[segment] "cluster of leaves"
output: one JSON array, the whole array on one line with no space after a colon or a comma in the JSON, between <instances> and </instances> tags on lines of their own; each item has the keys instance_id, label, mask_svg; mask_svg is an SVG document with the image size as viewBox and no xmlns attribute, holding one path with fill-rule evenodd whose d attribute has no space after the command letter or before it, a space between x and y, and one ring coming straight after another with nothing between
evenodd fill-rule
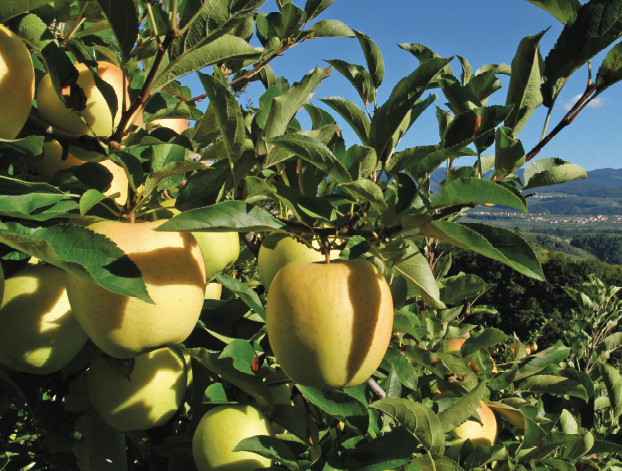
<instances>
[{"instance_id":1,"label":"cluster of leaves","mask_svg":"<svg viewBox=\"0 0 622 471\"><path fill-rule=\"evenodd\" d=\"M309 235L342 249L342 259L366 257L382 268L391 285L396 310L394 342L370 382L353 389L324 391L298 385L292 392L292 404L274 404L269 384L287 381L275 366L266 336L264 298L251 284L222 274L216 278L230 294L223 301L207 301L198 327L185 345L193 360L194 379L188 414L177 417L157 446L143 446L153 434L133 435L140 461L153 454L188 457L187 436L205 408L217 403L253 400L289 432L281 437L252 437L238 446L270 457L287 469L462 469L495 465L501 469L598 467L621 449L606 429L592 430L596 380L567 362L572 350L560 343L529 357L518 342L511 360L502 359L495 374L488 351L511 341L496 329L473 331L458 355L447 353L444 341L472 331L462 317L485 288L481 279L467 275L446 276L452 261L438 252L438 241L471 250L538 280L544 277L540 262L527 242L515 232L482 224L459 223L460 213L479 204L495 204L528 211L523 191L586 176L582 168L557 158L534 158L595 97L622 78L618 43L608 51L594 81L590 81L582 98L558 125L527 153L518 135L536 108L544 105L550 112L567 78L622 36L622 0L534 1L566 24L555 46L543 60L539 44L544 32L522 40L511 65L487 65L474 72L466 59L459 56L460 76L451 69L452 58L443 58L419 43L400 45L420 62L413 72L394 85L385 103L376 102L385 76L382 54L371 38L335 20L316 20L332 0L307 0L302 9L289 0L277 0L278 12L259 13L263 0L81 1L33 0L0 4L0 19L20 35L31 49L38 79L47 72L58 90L72 82L75 60L94 68L96 59L118 63L129 80L130 96L112 136L75 136L43 123L36 107L18 140L0 140L0 241L10 247L7 260L34 256L118 293L149 299L135 266L114 243L80 225L88 217L131 219L156 217L163 198L174 197L180 212L158 228L167 231L237 231L249 246L243 257L248 260L257 252L257 233L277 231ZM126 169L131 194L124 206L103 195L111 179L98 163L85 164L42 181L32 174L32 162L50 136L63 144L97 150ZM362 47L364 66L331 59L329 68L316 68L293 84L273 73L269 62L301 42L330 36L352 37ZM459 461L445 457L445 434L472 416L483 398L524 422L523 432L502 421L500 440L491 447L464 447ZM310 102L314 92L334 70L346 77L360 95L362 107L338 96L320 100L353 128L361 143L347 145L332 114ZM438 98L433 89L443 94L447 107L436 106L439 142L396 151L403 136ZM187 118L196 124L179 136L162 128L149 131L132 123L138 112L145 123L162 118ZM598 404L617 421L620 415L619 378L603 366L601 375L611 402ZM251 81L260 81L266 89L256 106L241 107L237 94ZM205 94L195 97L177 79L196 72ZM511 75L505 105L487 104L501 87L500 75ZM430 190L430 175L446 164L446 179L437 195ZM97 86L114 112L116 96L99 80ZM304 130L296 117L302 109L311 117L311 129ZM477 158L474 166L453 166L464 155ZM481 372L474 374L463 357L475 358ZM210 101L204 113L195 106L202 98ZM513 174L527 163L523 179Z\"/></svg>"}]
</instances>

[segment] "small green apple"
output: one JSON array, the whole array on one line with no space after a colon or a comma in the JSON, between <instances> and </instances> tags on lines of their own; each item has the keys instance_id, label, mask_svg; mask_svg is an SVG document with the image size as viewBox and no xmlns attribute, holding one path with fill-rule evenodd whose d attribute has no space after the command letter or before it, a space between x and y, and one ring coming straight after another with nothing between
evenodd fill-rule
<instances>
[{"instance_id":1,"label":"small green apple","mask_svg":"<svg viewBox=\"0 0 622 471\"><path fill-rule=\"evenodd\" d=\"M32 107L35 89L35 80L33 64L29 51L20 37L15 34L4 25L0 25L0 139L14 139L22 129L30 113Z\"/></svg>"},{"instance_id":2,"label":"small green apple","mask_svg":"<svg viewBox=\"0 0 622 471\"><path fill-rule=\"evenodd\" d=\"M87 342L86 335L72 314L67 296L65 282L65 272L50 265L34 265L30 264L5 281L5 290L0 311L0 363L18 371L40 374L50 374L63 368L74 358Z\"/></svg>"},{"instance_id":3,"label":"small green apple","mask_svg":"<svg viewBox=\"0 0 622 471\"><path fill-rule=\"evenodd\" d=\"M276 274L283 266L292 261L297 260L301 260L311 262L317 262L324 261L325 257L320 251L313 248L311 243L307 244L296 239L287 234L281 233L271 233L262 240L258 256L257 268L260 280L266 289L269 289L273 279ZM338 252L336 256L331 255L331 259L338 259Z\"/></svg>"},{"instance_id":4,"label":"small green apple","mask_svg":"<svg viewBox=\"0 0 622 471\"><path fill-rule=\"evenodd\" d=\"M128 358L151 349L183 342L193 330L203 307L206 283L203 256L195 238L190 233L176 232L161 232L152 230L164 221L138 222L101 221L86 226L97 233L105 235L119 246L137 266L144 278L147 290L154 303L150 304L137 298L113 293L71 273L67 278L67 291L73 312L87 334L98 347L109 355L119 358Z\"/></svg>"},{"instance_id":5,"label":"small green apple","mask_svg":"<svg viewBox=\"0 0 622 471\"><path fill-rule=\"evenodd\" d=\"M392 333L393 317L393 304L389 285L376 267L366 260L326 262L292 261L279 270L271 284L266 304L268 338L276 358L282 369L295 383L322 388L338 388L355 386L367 380L379 365L387 350Z\"/></svg>"},{"instance_id":6,"label":"small green apple","mask_svg":"<svg viewBox=\"0 0 622 471\"><path fill-rule=\"evenodd\" d=\"M213 279L214 277L236 261L240 252L240 246L239 237L237 232L191 232L196 239L202 252L206 269L206 277L208 281Z\"/></svg>"},{"instance_id":7,"label":"small green apple","mask_svg":"<svg viewBox=\"0 0 622 471\"><path fill-rule=\"evenodd\" d=\"M208 410L201 419L194 433L192 443L192 452L195 463L199 471L251 471L270 467L271 460L251 452L233 452L235 447L242 439L259 435L273 435L270 422L261 411L251 405L224 405Z\"/></svg>"},{"instance_id":8,"label":"small green apple","mask_svg":"<svg viewBox=\"0 0 622 471\"><path fill-rule=\"evenodd\" d=\"M92 358L87 374L87 381L90 401L93 407L108 425L119 431L143 430L162 425L169 421L182 404L188 381L188 367L182 353L178 349L166 347L138 355L127 365L98 353Z\"/></svg>"}]
</instances>

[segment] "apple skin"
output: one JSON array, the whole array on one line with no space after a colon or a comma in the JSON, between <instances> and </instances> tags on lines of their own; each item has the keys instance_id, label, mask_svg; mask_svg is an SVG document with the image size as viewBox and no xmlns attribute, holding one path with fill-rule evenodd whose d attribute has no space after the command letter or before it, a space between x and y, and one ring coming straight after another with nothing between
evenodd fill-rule
<instances>
[{"instance_id":1,"label":"apple skin","mask_svg":"<svg viewBox=\"0 0 622 471\"><path fill-rule=\"evenodd\" d=\"M342 388L354 386L366 381L379 365L386 352L392 335L393 305L390 288L383 276L373 264L364 260L349 260L329 263L319 262L293 261L281 268L272 282L267 299L267 329L269 341L276 358L282 369L295 383L322 388Z\"/></svg>"},{"instance_id":2,"label":"apple skin","mask_svg":"<svg viewBox=\"0 0 622 471\"><path fill-rule=\"evenodd\" d=\"M192 232L202 252L206 269L206 279L209 281L238 259L240 251L240 246L239 237L237 232Z\"/></svg>"},{"instance_id":3,"label":"apple skin","mask_svg":"<svg viewBox=\"0 0 622 471\"><path fill-rule=\"evenodd\" d=\"M239 442L245 438L260 435L273 435L270 421L256 408L249 405L224 405L208 410L201 419L194 433L192 443L192 452L194 461L199 471L251 471L270 467L272 460L250 452L236 452L232 451Z\"/></svg>"},{"instance_id":4,"label":"apple skin","mask_svg":"<svg viewBox=\"0 0 622 471\"><path fill-rule=\"evenodd\" d=\"M72 314L65 288L65 272L50 265L35 265L29 264L5 281L5 290L0 311L0 363L18 371L44 375L61 370L74 358L87 342L87 336Z\"/></svg>"},{"instance_id":5,"label":"apple skin","mask_svg":"<svg viewBox=\"0 0 622 471\"><path fill-rule=\"evenodd\" d=\"M100 416L110 427L123 432L134 430L144 430L162 425L169 421L182 404L188 380L188 368L182 352L167 347L144 353L133 358L133 365L126 366L106 357L99 352L92 358L87 374L88 391L91 404Z\"/></svg>"},{"instance_id":6,"label":"apple skin","mask_svg":"<svg viewBox=\"0 0 622 471\"><path fill-rule=\"evenodd\" d=\"M218 283L213 282L207 284L204 297L205 299L220 300L222 293L222 285Z\"/></svg>"},{"instance_id":7,"label":"apple skin","mask_svg":"<svg viewBox=\"0 0 622 471\"><path fill-rule=\"evenodd\" d=\"M448 443L447 455L451 457L459 456L461 447L468 438L473 446L482 446L480 445L492 446L496 440L497 432L497 422L493 412L482 400L480 405L476 410L482 423L470 419L451 431L451 434L457 437Z\"/></svg>"},{"instance_id":8,"label":"apple skin","mask_svg":"<svg viewBox=\"0 0 622 471\"><path fill-rule=\"evenodd\" d=\"M311 262L320 262L325 261L325 256L320 252L284 233L271 233L264 238L259 250L257 266L259 277L266 290L268 290L276 274L284 265L295 260L301 260ZM338 254L334 258L331 253L331 259L338 259Z\"/></svg>"},{"instance_id":9,"label":"apple skin","mask_svg":"<svg viewBox=\"0 0 622 471\"><path fill-rule=\"evenodd\" d=\"M154 120L147 123L147 129L150 130L154 129L158 127L164 127L172 130L179 135L189 128L189 124L187 119L181 118L164 118Z\"/></svg>"},{"instance_id":10,"label":"apple skin","mask_svg":"<svg viewBox=\"0 0 622 471\"><path fill-rule=\"evenodd\" d=\"M118 245L138 267L142 274L149 294L155 304L111 292L70 273L67 279L67 292L74 314L91 340L108 355L119 358L129 358L151 349L183 342L193 330L202 310L205 291L205 270L201 251L194 237L189 233L153 231L162 221L128 223L116 221L102 221L87 225L89 229L106 236Z\"/></svg>"},{"instance_id":11,"label":"apple skin","mask_svg":"<svg viewBox=\"0 0 622 471\"><path fill-rule=\"evenodd\" d=\"M29 52L22 39L2 24L0 27L0 138L7 139L14 139L19 133L25 124L32 107L35 90L35 83L33 63Z\"/></svg>"},{"instance_id":12,"label":"apple skin","mask_svg":"<svg viewBox=\"0 0 622 471\"><path fill-rule=\"evenodd\" d=\"M86 65L79 63L75 65L79 75L77 83L85 94L86 98L85 108L81 111L74 111L67 108L55 91L49 73L43 77L37 89L36 94L39 112L44 120L62 130L78 135L91 135L107 137L111 135L115 127L120 121L123 105L124 88L123 83L123 73L121 69L112 63L100 61L98 65L97 73L100 78L112 86L117 97L117 110L113 119L106 100L99 90L91 73ZM104 154L93 151L87 151L77 146L70 146L70 153L81 160L90 161L98 161L107 158ZM129 102L127 90L125 90L126 102Z\"/></svg>"},{"instance_id":13,"label":"apple skin","mask_svg":"<svg viewBox=\"0 0 622 471\"><path fill-rule=\"evenodd\" d=\"M43 158L34 162L32 170L39 175L49 179L57 172L61 170L66 170L76 166L82 165L84 161L76 158L69 153L65 160L62 159L63 151L62 146L57 140L52 140L43 143ZM124 169L108 158L99 162L99 164L105 167L112 175L112 180L109 188L103 194L107 196L119 195L113 198L117 204L122 205L126 203L128 195L129 181Z\"/></svg>"}]
</instances>

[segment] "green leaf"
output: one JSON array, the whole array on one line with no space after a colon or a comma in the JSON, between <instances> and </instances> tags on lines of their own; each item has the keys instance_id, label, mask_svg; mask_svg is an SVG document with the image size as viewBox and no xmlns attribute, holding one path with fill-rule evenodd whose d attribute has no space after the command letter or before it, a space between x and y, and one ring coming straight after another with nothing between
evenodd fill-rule
<instances>
[{"instance_id":1,"label":"green leaf","mask_svg":"<svg viewBox=\"0 0 622 471\"><path fill-rule=\"evenodd\" d=\"M431 202L431 208L434 209L459 205L472 205L488 203L515 208L527 214L527 209L524 199L519 196L505 187L494 182L477 178L459 178L443 186L441 190Z\"/></svg>"},{"instance_id":2,"label":"green leaf","mask_svg":"<svg viewBox=\"0 0 622 471\"><path fill-rule=\"evenodd\" d=\"M217 128L222 136L223 148L227 157L232 165L239 160L244 149L245 131L244 118L239 104L236 98L228 88L211 75L199 74L199 76L215 113L215 118Z\"/></svg>"},{"instance_id":3,"label":"green leaf","mask_svg":"<svg viewBox=\"0 0 622 471\"><path fill-rule=\"evenodd\" d=\"M233 367L239 371L252 375L253 373L252 367L256 354L256 353L253 347L247 340L240 339L236 339L224 347L218 359L231 358Z\"/></svg>"},{"instance_id":4,"label":"green leaf","mask_svg":"<svg viewBox=\"0 0 622 471\"><path fill-rule=\"evenodd\" d=\"M371 122L369 144L375 148L380 160L386 161L392 153L400 139L418 116L435 98L434 94L422 101L420 106L416 109L416 104L431 83L449 62L451 59L439 58L434 58L423 63L411 74L400 80L393 90L388 100L375 112Z\"/></svg>"},{"instance_id":5,"label":"green leaf","mask_svg":"<svg viewBox=\"0 0 622 471\"><path fill-rule=\"evenodd\" d=\"M579 0L526 0L546 11L552 15L562 23L566 24L573 21L576 15L576 12L582 5Z\"/></svg>"},{"instance_id":6,"label":"green leaf","mask_svg":"<svg viewBox=\"0 0 622 471\"><path fill-rule=\"evenodd\" d=\"M379 87L383 81L385 69L384 62L381 52L377 45L366 35L360 31L354 30L354 33L358 39L364 54L369 72L371 76L372 82L375 88Z\"/></svg>"},{"instance_id":7,"label":"green leaf","mask_svg":"<svg viewBox=\"0 0 622 471\"><path fill-rule=\"evenodd\" d=\"M538 374L527 378L518 385L517 389L524 391L529 391L533 393L545 393L552 394L564 397L569 396L577 397L586 401L589 399L584 386L576 381L562 376Z\"/></svg>"},{"instance_id":8,"label":"green leaf","mask_svg":"<svg viewBox=\"0 0 622 471\"><path fill-rule=\"evenodd\" d=\"M369 72L363 66L356 64L352 64L343 60L335 59L325 61L331 65L349 81L355 89L363 101L366 106L373 102L374 98L374 88L372 78Z\"/></svg>"},{"instance_id":9,"label":"green leaf","mask_svg":"<svg viewBox=\"0 0 622 471\"><path fill-rule=\"evenodd\" d=\"M29 156L35 156L41 154L43 151L44 136L28 136L20 139L10 140L0 138L0 149L7 149L20 155Z\"/></svg>"},{"instance_id":10,"label":"green leaf","mask_svg":"<svg viewBox=\"0 0 622 471\"><path fill-rule=\"evenodd\" d=\"M217 382L209 385L205 390L203 396L203 403L214 404L230 404L233 402L228 399L222 383Z\"/></svg>"},{"instance_id":11,"label":"green leaf","mask_svg":"<svg viewBox=\"0 0 622 471\"><path fill-rule=\"evenodd\" d=\"M95 189L88 189L80 198L79 205L80 213L83 215L87 214L92 208L102 201L107 199L107 196L103 194L99 191Z\"/></svg>"},{"instance_id":12,"label":"green leaf","mask_svg":"<svg viewBox=\"0 0 622 471\"><path fill-rule=\"evenodd\" d=\"M12 0L8 1L4 1L0 2L0 22L5 23L11 18L35 9L41 6L52 3L53 0Z\"/></svg>"},{"instance_id":13,"label":"green leaf","mask_svg":"<svg viewBox=\"0 0 622 471\"><path fill-rule=\"evenodd\" d=\"M229 200L207 207L194 209L177 215L154 230L164 231L202 231L227 232L232 231L243 232L276 230L285 228L285 224L273 217L266 211L242 201L233 201Z\"/></svg>"},{"instance_id":14,"label":"green leaf","mask_svg":"<svg viewBox=\"0 0 622 471\"><path fill-rule=\"evenodd\" d=\"M144 184L143 196L146 197L156 190L159 184L164 180L172 176L178 175L182 175L189 172L203 170L205 169L205 165L201 162L187 161L171 161L159 169L148 174Z\"/></svg>"},{"instance_id":15,"label":"green leaf","mask_svg":"<svg viewBox=\"0 0 622 471\"><path fill-rule=\"evenodd\" d=\"M607 395L609 398L613 414L612 421L612 425L615 425L622 414L622 376L619 371L619 370L611 366L604 364L599 364L599 370L607 389Z\"/></svg>"},{"instance_id":16,"label":"green leaf","mask_svg":"<svg viewBox=\"0 0 622 471\"><path fill-rule=\"evenodd\" d=\"M473 301L483 294L490 286L485 281L476 275L460 273L462 274L443 279L443 285L440 290L440 299L445 303L451 305L459 305L466 301Z\"/></svg>"},{"instance_id":17,"label":"green leaf","mask_svg":"<svg viewBox=\"0 0 622 471\"><path fill-rule=\"evenodd\" d=\"M390 346L385 354L384 361L386 361L392 366L398 377L400 382L405 386L416 391L417 387L417 379L415 375L413 375L414 368L410 362L398 348ZM412 325L409 321L405 322L410 325L406 327L411 329ZM398 330L395 325L394 326L394 330Z\"/></svg>"},{"instance_id":18,"label":"green leaf","mask_svg":"<svg viewBox=\"0 0 622 471\"><path fill-rule=\"evenodd\" d=\"M266 317L265 309L261 300L256 292L247 284L239 280L220 274L216 276L216 281L221 284L230 291L236 295L250 308L254 311L265 321Z\"/></svg>"},{"instance_id":19,"label":"green leaf","mask_svg":"<svg viewBox=\"0 0 622 471\"><path fill-rule=\"evenodd\" d=\"M598 71L595 83L597 87L597 94L599 94L610 86L622 80L622 42L612 47L607 53Z\"/></svg>"},{"instance_id":20,"label":"green leaf","mask_svg":"<svg viewBox=\"0 0 622 471\"><path fill-rule=\"evenodd\" d=\"M227 34L219 37L213 41L192 50L181 55L167 65L161 73L155 80L153 86L154 91L159 90L175 80L183 76L191 73L195 71L211 65L232 60L249 59L258 59L264 49L251 47L247 42L240 38Z\"/></svg>"},{"instance_id":21,"label":"green leaf","mask_svg":"<svg viewBox=\"0 0 622 471\"><path fill-rule=\"evenodd\" d=\"M525 183L523 190L537 187L554 185L569 182L578 179L583 179L587 178L587 173L581 166L567 162L558 158L541 158L531 162L525 169L524 175Z\"/></svg>"},{"instance_id":22,"label":"green leaf","mask_svg":"<svg viewBox=\"0 0 622 471\"><path fill-rule=\"evenodd\" d=\"M433 457L437 457L443 454L445 442L441 423L438 417L432 410L420 403L404 398L387 398L373 402L369 407L379 410L393 418L405 428L419 440L421 444Z\"/></svg>"},{"instance_id":23,"label":"green leaf","mask_svg":"<svg viewBox=\"0 0 622 471\"><path fill-rule=\"evenodd\" d=\"M309 30L306 33L310 34L312 38L333 37L354 37L355 35L351 28L342 22L337 20L324 20L313 24Z\"/></svg>"},{"instance_id":24,"label":"green leaf","mask_svg":"<svg viewBox=\"0 0 622 471\"><path fill-rule=\"evenodd\" d=\"M530 357L531 358L526 364L521 366L515 378L519 380L538 373L544 370L551 365L557 365L569 357L571 350L570 348L565 346L559 341L557 344Z\"/></svg>"},{"instance_id":25,"label":"green leaf","mask_svg":"<svg viewBox=\"0 0 622 471\"><path fill-rule=\"evenodd\" d=\"M360 139L363 145L367 145L369 140L370 121L363 111L353 102L347 99L339 97L329 97L320 100L339 114L352 128Z\"/></svg>"},{"instance_id":26,"label":"green leaf","mask_svg":"<svg viewBox=\"0 0 622 471\"><path fill-rule=\"evenodd\" d=\"M287 129L288 125L305 103L311 100L312 93L326 77L330 76L332 69L328 68L322 69L316 68L315 70L305 75L301 81L295 84L288 90L273 99L271 103L270 108L262 134L263 138L270 138L283 135Z\"/></svg>"},{"instance_id":27,"label":"green leaf","mask_svg":"<svg viewBox=\"0 0 622 471\"><path fill-rule=\"evenodd\" d=\"M536 35L528 36L522 40L512 62L512 71L506 104L514 106L504 125L512 129L511 135L516 138L534 110L540 106L543 100L541 90L543 63L540 53L539 45L544 31Z\"/></svg>"},{"instance_id":28,"label":"green leaf","mask_svg":"<svg viewBox=\"0 0 622 471\"><path fill-rule=\"evenodd\" d=\"M139 22L137 12L134 3L126 0L97 0L101 8L109 22L115 35L124 62L128 61L137 39L139 31Z\"/></svg>"},{"instance_id":29,"label":"green leaf","mask_svg":"<svg viewBox=\"0 0 622 471\"><path fill-rule=\"evenodd\" d=\"M151 302L143 279L136 265L110 239L83 226L68 224L58 224L46 226L15 222L0 222L0 242L65 270L115 293L136 297L147 302Z\"/></svg>"},{"instance_id":30,"label":"green leaf","mask_svg":"<svg viewBox=\"0 0 622 471\"><path fill-rule=\"evenodd\" d=\"M307 17L307 21L309 21L317 16L332 4L335 0L307 0L304 9Z\"/></svg>"},{"instance_id":31,"label":"green leaf","mask_svg":"<svg viewBox=\"0 0 622 471\"><path fill-rule=\"evenodd\" d=\"M593 0L579 7L575 22L566 24L555 45L546 58L544 64L544 71L545 81L542 88L544 106L551 108L564 85L572 74L602 50L607 47L622 35L622 0Z\"/></svg>"},{"instance_id":32,"label":"green leaf","mask_svg":"<svg viewBox=\"0 0 622 471\"><path fill-rule=\"evenodd\" d=\"M412 244L408 250L404 251L403 255L394 265L395 270L403 276L417 291L427 305L435 309L443 309L447 306L440 300L440 291L433 273L427 259L421 253L417 247Z\"/></svg>"},{"instance_id":33,"label":"green leaf","mask_svg":"<svg viewBox=\"0 0 622 471\"><path fill-rule=\"evenodd\" d=\"M438 414L438 418L442 428L443 433L448 433L463 423L471 417L476 410L480 406L486 392L486 383L482 381L475 387L446 409Z\"/></svg>"},{"instance_id":34,"label":"green leaf","mask_svg":"<svg viewBox=\"0 0 622 471\"><path fill-rule=\"evenodd\" d=\"M297 385L297 387L307 400L314 404L327 413L340 419L347 422L362 432L366 432L369 422L369 415L366 406L348 394L339 390L331 389L324 390L307 386Z\"/></svg>"},{"instance_id":35,"label":"green leaf","mask_svg":"<svg viewBox=\"0 0 622 471\"><path fill-rule=\"evenodd\" d=\"M232 451L243 451L255 453L279 462L283 466L290 470L296 470L300 469L297 463L296 457L293 451L283 441L273 436L261 435L242 439L235 447Z\"/></svg>"},{"instance_id":36,"label":"green leaf","mask_svg":"<svg viewBox=\"0 0 622 471\"><path fill-rule=\"evenodd\" d=\"M487 257L505 264L525 275L540 280L545 280L541 265L535 253L529 244L518 234L507 229L479 224L462 224L445 221L435 221L423 224L419 229L420 235L430 236L459 247L469 249Z\"/></svg>"},{"instance_id":37,"label":"green leaf","mask_svg":"<svg viewBox=\"0 0 622 471\"><path fill-rule=\"evenodd\" d=\"M526 160L525 152L521 141L511 136L512 130L506 127L499 127L495 134L495 175L507 175L512 173L522 167Z\"/></svg>"},{"instance_id":38,"label":"green leaf","mask_svg":"<svg viewBox=\"0 0 622 471\"><path fill-rule=\"evenodd\" d=\"M477 108L461 114L452 121L447 128L443 136L443 147L465 146L472 142L477 138L488 135L494 131L496 127L508 117L512 109L512 105L501 106L499 105L494 105L484 108Z\"/></svg>"},{"instance_id":39,"label":"green leaf","mask_svg":"<svg viewBox=\"0 0 622 471\"><path fill-rule=\"evenodd\" d=\"M381 214L387 207L382 190L378 184L368 179L360 179L347 183L343 183L338 186L340 189L360 200L368 201L377 212Z\"/></svg>"},{"instance_id":40,"label":"green leaf","mask_svg":"<svg viewBox=\"0 0 622 471\"><path fill-rule=\"evenodd\" d=\"M295 154L303 160L312 164L321 170L334 178L337 182L342 183L350 182L352 179L343 165L333 154L328 147L319 141L309 136L298 134L288 134L266 139L266 143L285 149L290 152Z\"/></svg>"}]
</instances>

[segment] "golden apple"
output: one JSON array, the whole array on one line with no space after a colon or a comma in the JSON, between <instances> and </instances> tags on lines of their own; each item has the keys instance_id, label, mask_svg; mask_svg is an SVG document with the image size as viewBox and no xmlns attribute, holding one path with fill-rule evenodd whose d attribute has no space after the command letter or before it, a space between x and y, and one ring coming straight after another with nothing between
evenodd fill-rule
<instances>
[{"instance_id":1,"label":"golden apple","mask_svg":"<svg viewBox=\"0 0 622 471\"><path fill-rule=\"evenodd\" d=\"M162 425L169 421L182 404L188 380L187 366L183 354L176 349L167 347L140 354L127 364L98 353L92 358L87 374L87 380L89 396L92 406L109 426L120 431L143 430Z\"/></svg>"},{"instance_id":2,"label":"golden apple","mask_svg":"<svg viewBox=\"0 0 622 471\"><path fill-rule=\"evenodd\" d=\"M77 83L84 93L86 100L84 109L80 111L75 111L66 107L55 91L49 74L45 75L39 84L36 94L39 112L44 120L62 130L78 135L91 135L103 137L109 137L120 120L123 107L124 94L128 103L127 87L123 87L123 71L113 63L98 61L97 75L104 81L112 86L117 98L117 110L113 117L106 101L96 84L92 74L86 65L79 63L75 65L79 75ZM87 151L77 146L70 146L70 153L82 160L98 161L104 159L106 155L93 151Z\"/></svg>"},{"instance_id":3,"label":"golden apple","mask_svg":"<svg viewBox=\"0 0 622 471\"><path fill-rule=\"evenodd\" d=\"M19 133L25 124L32 107L35 89L34 80L34 70L32 61L29 51L20 37L15 34L4 25L0 25L0 139L14 139Z\"/></svg>"},{"instance_id":4,"label":"golden apple","mask_svg":"<svg viewBox=\"0 0 622 471\"><path fill-rule=\"evenodd\" d=\"M318 249L317 242L310 246L284 233L273 233L266 236L263 240L259 251L257 268L260 280L266 289L269 288L275 275L283 266L292 261L297 260L312 262L318 262L325 261L325 257ZM338 251L332 251L331 256L331 260L338 260Z\"/></svg>"},{"instance_id":5,"label":"golden apple","mask_svg":"<svg viewBox=\"0 0 622 471\"><path fill-rule=\"evenodd\" d=\"M111 356L119 358L129 358L150 349L183 342L192 331L200 315L203 306L206 281L202 253L194 237L189 233L153 231L155 227L161 225L162 221L128 223L116 221L102 221L87 225L89 229L106 236L118 245L138 267L144 278L147 290L154 303L149 303L136 298L113 293L71 273L67 280L67 291L73 312L87 334L98 347Z\"/></svg>"},{"instance_id":6,"label":"golden apple","mask_svg":"<svg viewBox=\"0 0 622 471\"><path fill-rule=\"evenodd\" d=\"M222 292L222 285L218 283L213 282L207 284L205 292L205 299L209 299L218 300L221 298Z\"/></svg>"},{"instance_id":7,"label":"golden apple","mask_svg":"<svg viewBox=\"0 0 622 471\"><path fill-rule=\"evenodd\" d=\"M34 265L30 264L5 281L5 290L0 311L0 363L18 371L40 374L48 374L58 371L66 366L84 346L87 341L86 335L72 314L65 287L65 272L50 265Z\"/></svg>"},{"instance_id":8,"label":"golden apple","mask_svg":"<svg viewBox=\"0 0 622 471\"><path fill-rule=\"evenodd\" d=\"M239 237L237 232L191 232L196 239L202 252L206 269L206 277L208 281L213 279L214 277L236 261L239 255L240 249Z\"/></svg>"},{"instance_id":9,"label":"golden apple","mask_svg":"<svg viewBox=\"0 0 622 471\"><path fill-rule=\"evenodd\" d=\"M496 440L497 430L497 422L493 411L482 401L476 411L479 416L481 423L477 421L469 419L453 430L451 432L456 438L449 442L448 447L448 455L458 456L461 447L468 438L473 446L479 446L483 445L492 446Z\"/></svg>"},{"instance_id":10,"label":"golden apple","mask_svg":"<svg viewBox=\"0 0 622 471\"><path fill-rule=\"evenodd\" d=\"M158 119L151 121L147 124L147 129L150 130L154 129L158 127L164 127L173 130L175 133L180 134L184 131L189 128L189 124L187 119L183 118L165 118L163 119Z\"/></svg>"},{"instance_id":11,"label":"golden apple","mask_svg":"<svg viewBox=\"0 0 622 471\"><path fill-rule=\"evenodd\" d=\"M194 433L192 443L192 452L195 463L199 471L251 471L270 467L272 460L250 452L234 452L233 450L238 443L245 438L260 435L273 435L271 424L261 411L251 405L224 405L208 410L201 419Z\"/></svg>"},{"instance_id":12,"label":"golden apple","mask_svg":"<svg viewBox=\"0 0 622 471\"><path fill-rule=\"evenodd\" d=\"M338 388L355 386L367 380L379 365L386 352L391 338L393 319L393 304L390 289L385 279L374 265L364 260L335 261L329 264L322 262L292 261L279 270L272 282L267 299L267 329L269 341L276 358L284 372L296 383L323 388Z\"/></svg>"},{"instance_id":13,"label":"golden apple","mask_svg":"<svg viewBox=\"0 0 622 471\"><path fill-rule=\"evenodd\" d=\"M61 170L66 170L84 163L84 161L76 158L69 153L63 161L63 149L61 144L55 140L44 142L43 149L43 158L35 161L33 165L33 171L42 176L48 179ZM109 196L118 195L113 198L116 203L123 205L126 203L128 195L129 181L124 169L109 159L98 162L103 166L112 174L112 180L109 189L104 191L104 195Z\"/></svg>"}]
</instances>

